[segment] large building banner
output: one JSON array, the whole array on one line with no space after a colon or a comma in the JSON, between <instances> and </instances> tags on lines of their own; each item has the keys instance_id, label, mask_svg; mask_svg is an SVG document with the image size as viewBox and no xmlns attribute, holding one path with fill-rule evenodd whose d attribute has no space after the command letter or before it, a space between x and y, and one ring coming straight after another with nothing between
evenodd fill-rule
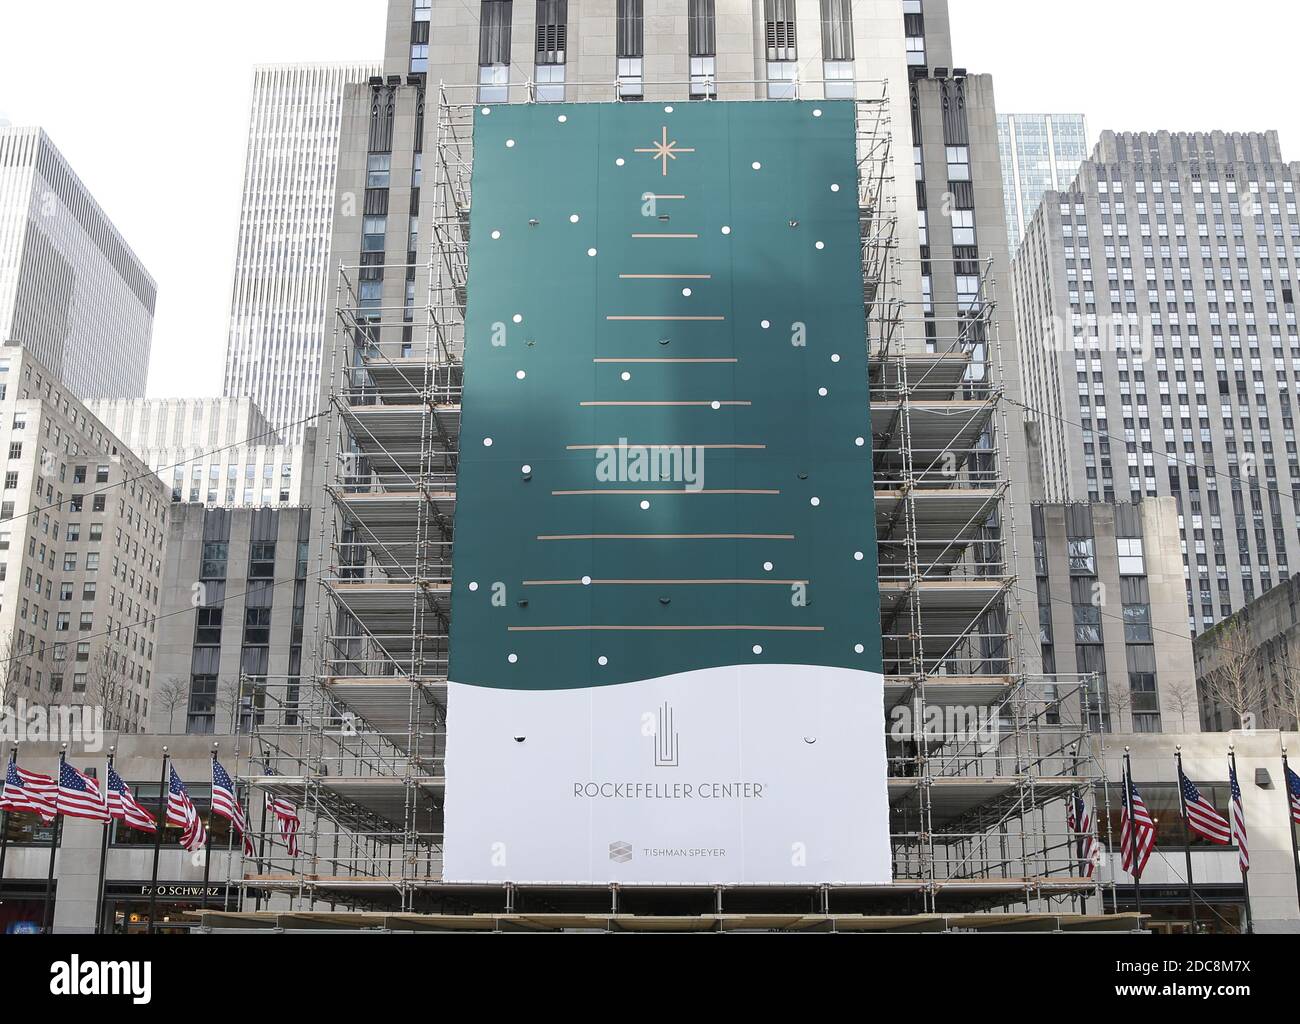
<instances>
[{"instance_id":1,"label":"large building banner","mask_svg":"<svg viewBox=\"0 0 1300 1024\"><path fill-rule=\"evenodd\" d=\"M448 720L445 880L463 882L874 884L891 880L869 405L853 103L789 102L497 106L476 112L465 378L455 543Z\"/></svg>"}]
</instances>

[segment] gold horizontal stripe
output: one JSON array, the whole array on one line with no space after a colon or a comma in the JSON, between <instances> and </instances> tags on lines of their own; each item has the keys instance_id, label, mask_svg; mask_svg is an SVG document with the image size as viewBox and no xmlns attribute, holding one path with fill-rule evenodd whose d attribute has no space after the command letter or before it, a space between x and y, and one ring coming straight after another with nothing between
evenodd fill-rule
<instances>
[{"instance_id":1,"label":"gold horizontal stripe","mask_svg":"<svg viewBox=\"0 0 1300 1024\"><path fill-rule=\"evenodd\" d=\"M583 402L579 404L583 407L712 407L713 401L649 401L645 402L625 401L612 401L610 402ZM751 401L722 401L717 404L724 406L733 406L748 407L753 405Z\"/></svg>"},{"instance_id":2,"label":"gold horizontal stripe","mask_svg":"<svg viewBox=\"0 0 1300 1024\"><path fill-rule=\"evenodd\" d=\"M733 495L776 496L781 494L780 490L745 489L699 490L676 489L672 490L632 489L594 489L590 490L554 490L550 493L554 496L647 495Z\"/></svg>"},{"instance_id":3,"label":"gold horizontal stripe","mask_svg":"<svg viewBox=\"0 0 1300 1024\"><path fill-rule=\"evenodd\" d=\"M660 315L607 315L607 321L618 322L725 322L725 316L682 316Z\"/></svg>"},{"instance_id":4,"label":"gold horizontal stripe","mask_svg":"<svg viewBox=\"0 0 1300 1024\"><path fill-rule=\"evenodd\" d=\"M748 540L771 541L795 541L795 535L764 534L583 534L581 535L539 535L536 539L542 542L569 541L617 540Z\"/></svg>"},{"instance_id":5,"label":"gold horizontal stripe","mask_svg":"<svg viewBox=\"0 0 1300 1024\"><path fill-rule=\"evenodd\" d=\"M674 444L623 444L601 445L574 445L566 446L566 450L575 451L597 451L606 449L617 450L674 448L693 448L705 450L766 450L767 446L759 444L694 444L687 442Z\"/></svg>"},{"instance_id":6,"label":"gold horizontal stripe","mask_svg":"<svg viewBox=\"0 0 1300 1024\"><path fill-rule=\"evenodd\" d=\"M782 586L811 585L808 580L738 579L661 580L647 579L615 579L613 580L593 580L588 584L584 584L582 580L524 581L524 586L605 586L609 585L626 586L722 586L726 585L747 586Z\"/></svg>"},{"instance_id":7,"label":"gold horizontal stripe","mask_svg":"<svg viewBox=\"0 0 1300 1024\"><path fill-rule=\"evenodd\" d=\"M544 626L508 627L508 632L603 632L626 631L670 631L703 632L707 631L740 632L825 632L825 626L774 626L728 625L705 626L639 625L616 626L612 625L561 625L559 626Z\"/></svg>"}]
</instances>

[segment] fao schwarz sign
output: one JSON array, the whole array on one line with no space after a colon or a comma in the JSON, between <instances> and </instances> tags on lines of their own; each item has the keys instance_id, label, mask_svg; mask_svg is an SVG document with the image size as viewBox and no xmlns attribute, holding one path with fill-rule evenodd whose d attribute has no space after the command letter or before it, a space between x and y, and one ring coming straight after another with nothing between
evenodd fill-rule
<instances>
[{"instance_id":1,"label":"fao schwarz sign","mask_svg":"<svg viewBox=\"0 0 1300 1024\"><path fill-rule=\"evenodd\" d=\"M198 899L221 898L225 886L181 885L160 885L156 887L146 884L140 886L140 896L153 896L157 898L184 899Z\"/></svg>"}]
</instances>

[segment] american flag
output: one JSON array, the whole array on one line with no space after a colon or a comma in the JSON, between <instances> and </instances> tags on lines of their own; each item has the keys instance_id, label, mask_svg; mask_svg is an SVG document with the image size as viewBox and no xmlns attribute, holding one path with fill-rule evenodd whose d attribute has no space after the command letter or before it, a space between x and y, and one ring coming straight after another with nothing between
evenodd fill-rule
<instances>
[{"instance_id":1,"label":"american flag","mask_svg":"<svg viewBox=\"0 0 1300 1024\"><path fill-rule=\"evenodd\" d=\"M1155 824L1132 779L1126 775L1128 798L1124 803L1121 819L1122 868L1139 879L1155 846Z\"/></svg>"},{"instance_id":2,"label":"american flag","mask_svg":"<svg viewBox=\"0 0 1300 1024\"><path fill-rule=\"evenodd\" d=\"M251 856L254 852L254 848L248 833L245 815L239 803L234 783L226 770L214 757L212 763L212 808L213 812L229 820L242 840L244 855Z\"/></svg>"},{"instance_id":3,"label":"american flag","mask_svg":"<svg viewBox=\"0 0 1300 1024\"><path fill-rule=\"evenodd\" d=\"M136 802L131 790L119 776L114 767L110 764L107 770L106 799L110 816L135 830L146 832L155 832L157 828L155 818Z\"/></svg>"},{"instance_id":4,"label":"american flag","mask_svg":"<svg viewBox=\"0 0 1300 1024\"><path fill-rule=\"evenodd\" d=\"M65 757L60 757L56 810L65 816L106 823L111 819L97 782L67 763Z\"/></svg>"},{"instance_id":5,"label":"american flag","mask_svg":"<svg viewBox=\"0 0 1300 1024\"><path fill-rule=\"evenodd\" d=\"M1235 763L1230 761L1230 775L1231 803L1230 812L1232 820L1232 838L1238 846L1240 868L1243 873L1249 871L1250 863L1244 809L1241 791L1238 782Z\"/></svg>"},{"instance_id":6,"label":"american flag","mask_svg":"<svg viewBox=\"0 0 1300 1024\"><path fill-rule=\"evenodd\" d=\"M289 856L296 857L299 851L296 837L300 827L300 821L294 804L287 799L268 794L266 800L267 809L273 814L279 825L280 832L286 843Z\"/></svg>"},{"instance_id":7,"label":"american flag","mask_svg":"<svg viewBox=\"0 0 1300 1024\"><path fill-rule=\"evenodd\" d=\"M1091 819L1084 800L1080 793L1076 792L1072 794L1067 815L1067 825L1070 832L1075 838L1076 851L1079 858L1079 866L1083 878L1091 878L1095 870L1096 843L1091 828Z\"/></svg>"},{"instance_id":8,"label":"american flag","mask_svg":"<svg viewBox=\"0 0 1300 1024\"><path fill-rule=\"evenodd\" d=\"M1188 827L1191 831L1216 844L1227 845L1231 840L1231 828L1228 821L1218 812L1212 804L1185 775L1180 764L1179 769L1179 778L1182 795L1186 810L1186 819Z\"/></svg>"},{"instance_id":9,"label":"american flag","mask_svg":"<svg viewBox=\"0 0 1300 1024\"><path fill-rule=\"evenodd\" d=\"M1300 824L1300 777L1288 766L1286 770L1288 789L1290 797L1291 812L1294 823Z\"/></svg>"},{"instance_id":10,"label":"american flag","mask_svg":"<svg viewBox=\"0 0 1300 1024\"><path fill-rule=\"evenodd\" d=\"M38 814L47 824L56 818L57 784L48 776L24 770L18 767L12 758L8 763L4 787L0 794L0 809L12 812Z\"/></svg>"},{"instance_id":11,"label":"american flag","mask_svg":"<svg viewBox=\"0 0 1300 1024\"><path fill-rule=\"evenodd\" d=\"M206 830L186 788L176 772L174 764L169 765L170 777L166 809L166 823L182 828L181 845L190 852L196 852L206 846L207 838Z\"/></svg>"}]
</instances>

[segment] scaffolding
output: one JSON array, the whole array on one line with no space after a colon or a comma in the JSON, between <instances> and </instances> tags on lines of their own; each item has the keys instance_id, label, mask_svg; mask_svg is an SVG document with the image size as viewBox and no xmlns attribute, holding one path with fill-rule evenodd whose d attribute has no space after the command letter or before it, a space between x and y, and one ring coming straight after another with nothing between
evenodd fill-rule
<instances>
[{"instance_id":1,"label":"scaffolding","mask_svg":"<svg viewBox=\"0 0 1300 1024\"><path fill-rule=\"evenodd\" d=\"M903 275L935 268L910 266L899 243L889 88L860 82L856 110L864 300L867 313L894 883L864 888L707 889L704 893L637 887L454 886L441 881L451 565L465 328L475 93L443 86L420 100L437 106L421 207L432 211L430 255L420 263L339 267L326 423L321 444L326 503L317 540L319 588L313 678L265 682L265 712L254 725L255 787L302 807L301 857L265 841L242 881L243 907L284 906L297 913L342 907L381 914L564 911L659 914L798 911L933 915L1002 909L1066 912L1099 890L1079 865L1080 836L1068 831L1065 807L1072 793L1092 791L1099 771L1088 736L1088 679L1028 678L1017 667L1010 603L1014 596L1013 510L1005 467L1006 416L992 263L954 263L967 297L948 305L904 296ZM388 268L425 283L424 308L380 306L364 296L366 275ZM726 83L729 96L761 83Z\"/></svg>"}]
</instances>

